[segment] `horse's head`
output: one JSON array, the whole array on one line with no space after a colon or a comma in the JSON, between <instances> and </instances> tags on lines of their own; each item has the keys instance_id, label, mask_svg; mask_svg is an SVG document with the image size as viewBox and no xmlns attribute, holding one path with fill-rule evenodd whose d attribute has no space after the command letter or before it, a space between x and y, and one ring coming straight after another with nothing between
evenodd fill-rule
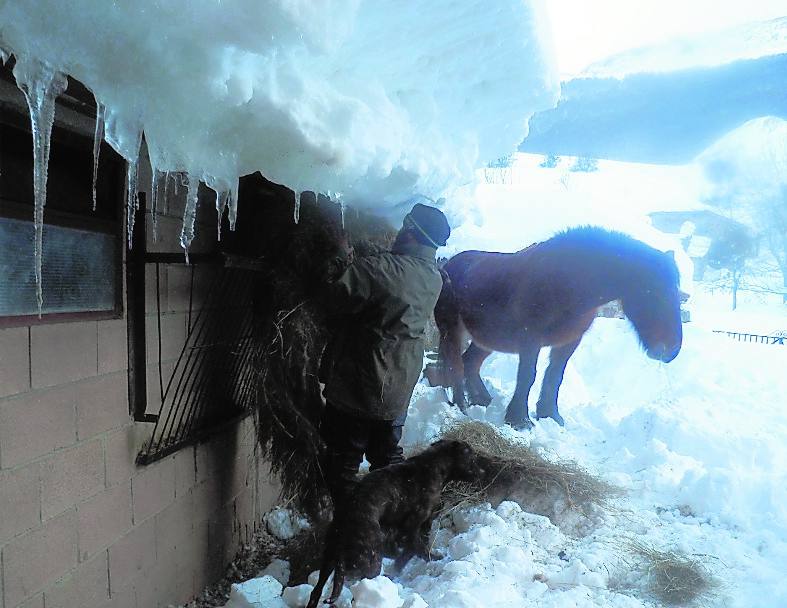
<instances>
[{"instance_id":1,"label":"horse's head","mask_svg":"<svg viewBox=\"0 0 787 608\"><path fill-rule=\"evenodd\" d=\"M672 361L680 351L682 343L682 325L680 307L685 295L679 288L679 273L672 250L666 253L654 250L645 262L639 267L626 288L624 296L621 300L624 311L636 330L642 345L649 357L666 363Z\"/></svg>"}]
</instances>

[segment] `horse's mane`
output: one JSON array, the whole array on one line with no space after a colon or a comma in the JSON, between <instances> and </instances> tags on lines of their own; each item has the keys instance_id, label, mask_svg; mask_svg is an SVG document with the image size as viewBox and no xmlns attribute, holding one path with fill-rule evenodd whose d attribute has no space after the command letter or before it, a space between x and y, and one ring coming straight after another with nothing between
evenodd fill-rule
<instances>
[{"instance_id":1,"label":"horse's mane","mask_svg":"<svg viewBox=\"0 0 787 608\"><path fill-rule=\"evenodd\" d=\"M572 250L577 249L588 252L594 252L613 251L623 259L636 263L640 263L656 271L665 279L677 284L679 280L677 268L664 253L639 240L623 232L608 229L598 226L585 225L566 229L560 232L541 244L543 248L556 250L563 249Z\"/></svg>"}]
</instances>

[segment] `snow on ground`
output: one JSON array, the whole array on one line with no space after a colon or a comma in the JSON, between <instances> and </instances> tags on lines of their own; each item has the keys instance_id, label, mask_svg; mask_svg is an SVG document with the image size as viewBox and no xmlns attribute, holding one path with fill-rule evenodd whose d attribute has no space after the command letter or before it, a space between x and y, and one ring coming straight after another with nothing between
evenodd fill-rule
<instances>
[{"instance_id":1,"label":"snow on ground","mask_svg":"<svg viewBox=\"0 0 787 608\"><path fill-rule=\"evenodd\" d=\"M597 318L568 365L559 397L564 429L549 420L538 422L531 433L503 430L553 459L572 460L626 492L612 511L597 511L584 523L568 515L555 521L524 511L516 504L482 505L452 513L450 525L436 532L432 552L443 557L429 562L414 558L399 575L381 576L345 590L344 603L354 591L365 608L516 608L633 608L656 605L646 598L643 573L631 569L625 548L631 540L700 557L721 583L717 594L704 605L734 608L782 608L787 603L787 458L787 346L740 343L712 331L716 329L769 333L787 328L787 309L777 297L742 293L737 312L729 311L730 295L698 284L691 301L692 322L684 326L684 346L679 356L668 365L649 360L640 350L634 330L625 320ZM477 247L511 251L573 224L590 222L625 230L663 248L671 243L648 225L647 212L695 206L702 185L693 167L669 168L600 163L600 172L586 174L538 168L539 158L521 155L510 170L500 170L473 190L474 207L455 199L453 250ZM465 417L446 401L445 389L416 385L402 442L411 448L435 440L446 426ZM481 370L494 398L489 408L471 406L468 417L500 425L515 385L516 357L495 353ZM289 607L302 606L312 588L310 584L284 590L284 599ZM537 382L530 394L532 411L547 358L542 351Z\"/></svg>"}]
</instances>

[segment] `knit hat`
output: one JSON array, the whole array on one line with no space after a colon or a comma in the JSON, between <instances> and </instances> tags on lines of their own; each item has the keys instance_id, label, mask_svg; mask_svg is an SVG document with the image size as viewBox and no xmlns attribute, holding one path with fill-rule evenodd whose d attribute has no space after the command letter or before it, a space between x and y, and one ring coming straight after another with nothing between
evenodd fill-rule
<instances>
[{"instance_id":1,"label":"knit hat","mask_svg":"<svg viewBox=\"0 0 787 608\"><path fill-rule=\"evenodd\" d=\"M451 230L447 219L443 212L434 207L418 203L413 208L410 213L405 216L403 226L406 229L410 229L420 243L437 248L441 246L445 246L451 232Z\"/></svg>"}]
</instances>

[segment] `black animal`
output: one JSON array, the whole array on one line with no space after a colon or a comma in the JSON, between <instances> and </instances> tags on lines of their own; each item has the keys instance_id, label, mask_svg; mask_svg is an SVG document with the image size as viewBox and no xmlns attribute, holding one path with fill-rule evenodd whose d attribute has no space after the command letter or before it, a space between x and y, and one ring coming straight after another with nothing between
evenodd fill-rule
<instances>
[{"instance_id":1,"label":"black animal","mask_svg":"<svg viewBox=\"0 0 787 608\"><path fill-rule=\"evenodd\" d=\"M392 465L370 472L357 485L348 504L352 510L336 515L328 533L319 577L306 608L316 608L324 586L330 574L334 572L332 593L325 603L333 605L340 594L347 573L369 579L379 575L387 542L391 541L400 549L395 565L401 568L413 555L428 556L428 537L433 517L440 503L442 489L448 481L470 481L479 477L483 472L478 466L475 453L467 443L454 440L441 440L402 463Z\"/></svg>"}]
</instances>

